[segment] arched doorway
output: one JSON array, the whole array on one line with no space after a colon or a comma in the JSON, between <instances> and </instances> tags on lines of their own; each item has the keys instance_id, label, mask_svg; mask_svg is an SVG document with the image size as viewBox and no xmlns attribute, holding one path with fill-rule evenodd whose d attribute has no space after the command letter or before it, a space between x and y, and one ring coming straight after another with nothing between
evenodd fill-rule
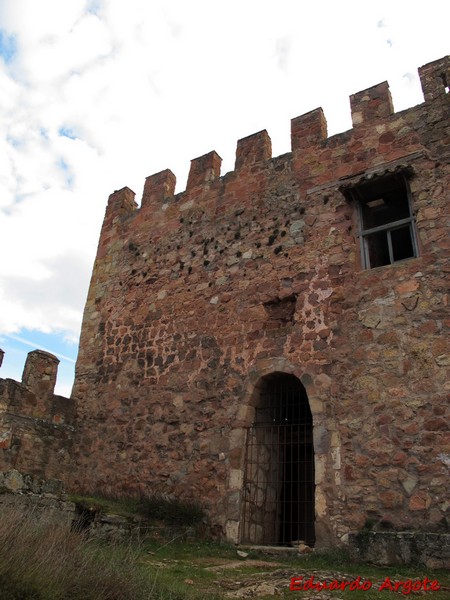
<instances>
[{"instance_id":1,"label":"arched doorway","mask_svg":"<svg viewBox=\"0 0 450 600\"><path fill-rule=\"evenodd\" d=\"M245 461L243 512L241 539L244 543L272 545L288 545L301 540L312 546L315 542L314 523L314 457L312 416L305 388L296 376L284 373L271 373L260 380L255 406L255 418L247 433Z\"/></svg>"}]
</instances>

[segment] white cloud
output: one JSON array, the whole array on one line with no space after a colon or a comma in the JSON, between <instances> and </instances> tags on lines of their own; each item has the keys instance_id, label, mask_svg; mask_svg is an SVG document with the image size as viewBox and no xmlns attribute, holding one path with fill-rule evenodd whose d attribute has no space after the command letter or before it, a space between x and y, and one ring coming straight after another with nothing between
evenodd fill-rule
<instances>
[{"instance_id":1,"label":"white cloud","mask_svg":"<svg viewBox=\"0 0 450 600\"><path fill-rule=\"evenodd\" d=\"M35 344L32 342L19 336L13 335L9 335L8 337L25 345L34 348ZM51 352L46 348L42 347L41 350L52 353L59 358L63 358L62 359L72 363L76 363L75 362L72 358L58 352Z\"/></svg>"},{"instance_id":2,"label":"white cloud","mask_svg":"<svg viewBox=\"0 0 450 600\"><path fill-rule=\"evenodd\" d=\"M446 54L445 4L439 0L429 0L426 9L405 0L364 3L354 0L316 2L308 5L297 0L252 0L215 3L205 0L154 0L100 0L94 3L83 0L4 0L0 5L0 22L7 33L15 37L17 52L8 66L0 60L0 180L0 328L13 333L25 327L43 331L65 331L73 340L78 334L84 300L108 194L128 184L140 196L145 176L169 167L177 174L179 191L184 188L191 159L214 149L224 158L223 172L233 169L236 140L266 127L271 136L275 155L289 150L289 119L322 105L332 134L350 127L349 95L388 78L397 110L422 101L416 67Z\"/></svg>"}]
</instances>

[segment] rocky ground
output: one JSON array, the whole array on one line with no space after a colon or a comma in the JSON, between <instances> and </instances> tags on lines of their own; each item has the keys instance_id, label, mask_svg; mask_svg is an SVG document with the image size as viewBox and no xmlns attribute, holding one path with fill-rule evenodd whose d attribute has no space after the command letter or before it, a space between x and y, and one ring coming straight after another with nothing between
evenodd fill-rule
<instances>
[{"instance_id":1,"label":"rocky ground","mask_svg":"<svg viewBox=\"0 0 450 600\"><path fill-rule=\"evenodd\" d=\"M441 573L424 573L422 569L397 570L390 568L382 569L369 566L349 567L349 572L344 568L315 568L302 565L301 557L298 561L279 557L255 558L239 556L239 550L235 559L212 556L186 559L177 559L165 558L159 562L153 555L149 562L163 573L169 574L172 579L178 577L180 585L177 589L185 591L189 597L191 592L193 598L215 597L235 599L246 598L300 598L304 600L345 600L349 599L378 600L387 600L404 597L422 598L426 597L432 600L450 600L450 579ZM329 586L333 582L349 582L345 589L316 589L325 583ZM439 582L440 590L432 589L435 578ZM309 583L309 589L300 589L305 583L307 588ZM350 582L355 582L352 590Z\"/></svg>"}]
</instances>

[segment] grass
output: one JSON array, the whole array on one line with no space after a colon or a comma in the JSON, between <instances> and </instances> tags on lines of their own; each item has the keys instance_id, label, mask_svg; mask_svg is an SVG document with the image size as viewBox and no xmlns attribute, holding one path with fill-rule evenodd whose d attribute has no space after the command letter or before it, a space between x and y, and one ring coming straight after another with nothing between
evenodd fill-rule
<instances>
[{"instance_id":1,"label":"grass","mask_svg":"<svg viewBox=\"0 0 450 600\"><path fill-rule=\"evenodd\" d=\"M74 494L68 495L68 500L76 504L79 508L101 514L113 514L128 517L132 517L138 514L139 499L126 497L122 498L118 497L111 497L93 496Z\"/></svg>"},{"instance_id":2,"label":"grass","mask_svg":"<svg viewBox=\"0 0 450 600\"><path fill-rule=\"evenodd\" d=\"M159 565L161 578L182 589L185 578L189 577L194 583L191 590L183 588L187 598L211 597L211 594L247 588L249 596L274 600L274 596L266 595L257 589L258 584L274 584L278 598L333 598L347 600L397 600L402 597L422 597L420 593L412 591L408 594L408 581L424 580L426 576L431 581L436 579L442 587L439 593L431 591L425 596L431 599L450 600L450 574L443 570L430 570L423 566L406 566L384 567L355 562L342 550L328 552L324 554L314 553L304 555L286 554L268 555L263 552L248 550L247 558L240 558L237 554L237 548L230 545L199 542L176 542L159 547L154 543L148 546L151 550L144 562L150 567ZM289 589L292 577L302 577L306 581L314 574L314 582L352 581L360 577L361 583L369 581L373 584L369 590L321 590L298 591ZM379 591L380 586L388 577L393 587L399 581L405 582L405 586L396 591L386 589ZM232 560L233 568L225 568Z\"/></svg>"},{"instance_id":3,"label":"grass","mask_svg":"<svg viewBox=\"0 0 450 600\"><path fill-rule=\"evenodd\" d=\"M144 518L160 520L169 525L190 526L198 525L206 520L206 514L202 507L197 502L191 501L171 499L155 493L154 495L143 498L138 502L138 511Z\"/></svg>"},{"instance_id":4,"label":"grass","mask_svg":"<svg viewBox=\"0 0 450 600\"><path fill-rule=\"evenodd\" d=\"M450 575L443 571L431 571L423 567L381 567L355 563L342 551L324 554L314 553L303 555L269 555L251 550L246 557L239 557L236 546L197 539L188 541L169 527L166 535L146 540L136 547L122 544L110 545L95 543L79 533L71 532L69 526L58 524L34 513L2 508L0 515L0 600L179 600L224 599L229 592L237 593L244 588L260 599L273 598L267 594L267 586L275 586L278 598L333 598L345 600L394 600L404 596L417 597L416 592L411 594L386 590L379 592L379 585L388 577L393 581L422 580L426 577L438 580L443 588L435 598L441 600L450 600ZM303 591L289 591L289 585L292 577L303 577L305 582L313 574L316 582L352 580L359 576L364 581L372 581L371 590ZM192 522L193 515L177 507L175 520L166 511L174 510L163 503L156 512L158 518L164 517L169 524ZM118 501L84 497L84 508L113 513ZM132 515L131 504L119 501L121 513ZM435 593L431 592L425 595L433 600ZM152 506L148 514L156 516Z\"/></svg>"},{"instance_id":5,"label":"grass","mask_svg":"<svg viewBox=\"0 0 450 600\"><path fill-rule=\"evenodd\" d=\"M132 498L128 497L108 497L70 495L68 499L83 509L103 514L111 513L127 517L134 516L139 516L145 519L161 521L168 525L189 527L198 525L206 522L206 514L201 505L194 501L174 499L156 493L148 496Z\"/></svg>"},{"instance_id":6,"label":"grass","mask_svg":"<svg viewBox=\"0 0 450 600\"><path fill-rule=\"evenodd\" d=\"M70 531L70 526L56 523L48 518L30 511L26 513L17 509L3 509L0 515L0 596L3 600L144 600L170 598L175 598L161 586L156 586L154 581L140 564L138 552L129 546L108 547L88 542L84 536Z\"/></svg>"}]
</instances>

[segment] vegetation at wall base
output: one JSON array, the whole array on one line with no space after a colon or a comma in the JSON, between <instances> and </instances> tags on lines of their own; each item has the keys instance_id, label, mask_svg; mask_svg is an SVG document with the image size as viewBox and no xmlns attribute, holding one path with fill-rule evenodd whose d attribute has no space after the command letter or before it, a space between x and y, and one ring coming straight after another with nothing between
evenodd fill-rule
<instances>
[{"instance_id":1,"label":"vegetation at wall base","mask_svg":"<svg viewBox=\"0 0 450 600\"><path fill-rule=\"evenodd\" d=\"M0 592L2 600L42 600L41 594L32 586L26 583L18 581L8 574L0 574Z\"/></svg>"},{"instance_id":2,"label":"vegetation at wall base","mask_svg":"<svg viewBox=\"0 0 450 600\"><path fill-rule=\"evenodd\" d=\"M161 521L170 526L191 527L206 522L206 514L201 504L192 500L174 499L158 493L133 497L125 496L104 496L100 494L86 496L77 494L70 495L69 500L75 503L81 509L101 514L113 513L127 517L140 517L152 521Z\"/></svg>"},{"instance_id":3,"label":"vegetation at wall base","mask_svg":"<svg viewBox=\"0 0 450 600\"><path fill-rule=\"evenodd\" d=\"M350 600L386 600L398 598L400 593L384 590L382 594L377 589L385 577L390 577L392 581L429 578L438 580L443 589L438 595L440 600L450 599L450 579L448 573L416 566L378 567L357 562L340 549L322 554L316 551L303 555L247 548L240 550L233 545L198 539L188 539L177 536L146 539L136 546L126 543L102 543L90 538L87 532L78 533L71 531L69 523L58 523L49 512L45 515L29 510L0 506L0 600L204 600L214 600L244 597L257 597L263 599L303 597L303 592L294 593L288 589L292 578L303 576L305 580L313 575L318 582L352 580L358 577L374 582L370 591L329 591L323 597ZM319 598L322 594L311 592Z\"/></svg>"},{"instance_id":4,"label":"vegetation at wall base","mask_svg":"<svg viewBox=\"0 0 450 600\"><path fill-rule=\"evenodd\" d=\"M174 597L162 587L157 586L152 573L142 567L139 561L139 550L126 545L108 546L90 542L85 536L70 531L69 524L63 524L53 521L50 515L44 515L31 511L25 512L19 509L2 507L0 514L0 599L6 600L160 600Z\"/></svg>"},{"instance_id":5,"label":"vegetation at wall base","mask_svg":"<svg viewBox=\"0 0 450 600\"><path fill-rule=\"evenodd\" d=\"M206 514L199 503L192 501L168 498L159 494L154 494L141 499L138 505L138 511L144 517L150 519L160 520L170 525L187 526L194 526L206 521Z\"/></svg>"}]
</instances>

